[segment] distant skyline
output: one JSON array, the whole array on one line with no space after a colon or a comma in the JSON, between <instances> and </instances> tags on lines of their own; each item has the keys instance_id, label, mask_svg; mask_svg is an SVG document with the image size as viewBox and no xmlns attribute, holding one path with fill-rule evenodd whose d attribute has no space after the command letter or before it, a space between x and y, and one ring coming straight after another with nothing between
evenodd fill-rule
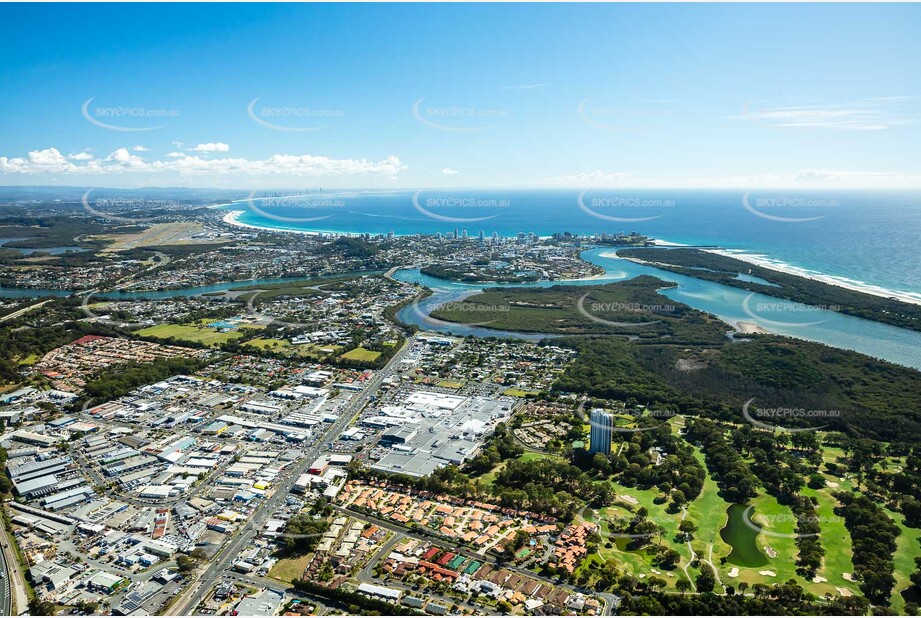
<instances>
[{"instance_id":1,"label":"distant skyline","mask_svg":"<svg viewBox=\"0 0 921 618\"><path fill-rule=\"evenodd\" d=\"M465 187L808 188L921 188L921 39L921 6L914 4L653 4L220 5L5 5L0 6L0 84L0 185L55 185L133 188L145 186L250 189L310 187L388 189Z\"/></svg>"}]
</instances>

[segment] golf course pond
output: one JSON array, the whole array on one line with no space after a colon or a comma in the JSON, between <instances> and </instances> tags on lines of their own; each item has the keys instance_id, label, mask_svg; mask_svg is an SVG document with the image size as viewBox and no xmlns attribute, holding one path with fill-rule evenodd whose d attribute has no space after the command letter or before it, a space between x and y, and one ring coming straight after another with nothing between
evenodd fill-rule
<instances>
[{"instance_id":1,"label":"golf course pond","mask_svg":"<svg viewBox=\"0 0 921 618\"><path fill-rule=\"evenodd\" d=\"M733 548L726 561L736 566L749 568L760 567L768 564L768 559L758 547L757 539L759 532L745 521L747 506L732 503L727 510L728 519L726 525L720 532L721 538ZM749 516L753 516L753 509Z\"/></svg>"}]
</instances>

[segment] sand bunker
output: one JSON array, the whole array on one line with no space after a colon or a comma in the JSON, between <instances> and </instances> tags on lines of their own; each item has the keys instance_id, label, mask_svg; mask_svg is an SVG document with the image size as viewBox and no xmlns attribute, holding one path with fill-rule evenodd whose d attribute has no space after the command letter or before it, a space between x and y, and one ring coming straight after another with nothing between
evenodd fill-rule
<instances>
[{"instance_id":1,"label":"sand bunker","mask_svg":"<svg viewBox=\"0 0 921 618\"><path fill-rule=\"evenodd\" d=\"M759 575L770 577L776 577L776 573L772 571L768 570L761 570L763 571L759 571Z\"/></svg>"},{"instance_id":2,"label":"sand bunker","mask_svg":"<svg viewBox=\"0 0 921 618\"><path fill-rule=\"evenodd\" d=\"M836 591L843 597L851 597L852 593L849 589L841 587L836 587Z\"/></svg>"}]
</instances>

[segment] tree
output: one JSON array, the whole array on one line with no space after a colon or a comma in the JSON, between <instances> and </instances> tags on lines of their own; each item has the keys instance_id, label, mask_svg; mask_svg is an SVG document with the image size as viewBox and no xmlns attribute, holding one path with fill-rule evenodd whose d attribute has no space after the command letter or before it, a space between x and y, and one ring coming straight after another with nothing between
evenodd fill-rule
<instances>
[{"instance_id":1,"label":"tree","mask_svg":"<svg viewBox=\"0 0 921 618\"><path fill-rule=\"evenodd\" d=\"M592 467L597 470L598 474L602 477L606 478L610 476L612 471L611 465L608 457L601 453L595 453L592 460Z\"/></svg>"},{"instance_id":2,"label":"tree","mask_svg":"<svg viewBox=\"0 0 921 618\"><path fill-rule=\"evenodd\" d=\"M309 515L304 513L293 516L286 524L284 542L286 548L293 553L301 554L309 552L315 547L323 533L329 529L329 521L325 519L315 519Z\"/></svg>"},{"instance_id":3,"label":"tree","mask_svg":"<svg viewBox=\"0 0 921 618\"><path fill-rule=\"evenodd\" d=\"M56 614L56 605L52 602L35 597L35 598L30 599L28 603L29 613L34 616L51 616Z\"/></svg>"},{"instance_id":4,"label":"tree","mask_svg":"<svg viewBox=\"0 0 921 618\"><path fill-rule=\"evenodd\" d=\"M189 555L179 554L176 559L177 568L182 575L187 575L193 571L198 565L198 560L194 557Z\"/></svg>"},{"instance_id":5,"label":"tree","mask_svg":"<svg viewBox=\"0 0 921 618\"><path fill-rule=\"evenodd\" d=\"M809 476L808 487L812 489L820 489L826 486L826 480L821 474L815 473Z\"/></svg>"},{"instance_id":6,"label":"tree","mask_svg":"<svg viewBox=\"0 0 921 618\"><path fill-rule=\"evenodd\" d=\"M659 552L657 559L659 567L666 570L670 570L675 568L679 562L681 558L680 554L675 550L671 548L667 548Z\"/></svg>"},{"instance_id":7,"label":"tree","mask_svg":"<svg viewBox=\"0 0 921 618\"><path fill-rule=\"evenodd\" d=\"M678 528L679 532L675 537L681 542L687 542L693 540L694 534L698 529L692 520L686 518L680 522Z\"/></svg>"},{"instance_id":8,"label":"tree","mask_svg":"<svg viewBox=\"0 0 921 618\"><path fill-rule=\"evenodd\" d=\"M697 590L702 593L713 592L716 582L714 575L709 568L705 568L697 577L695 581Z\"/></svg>"}]
</instances>

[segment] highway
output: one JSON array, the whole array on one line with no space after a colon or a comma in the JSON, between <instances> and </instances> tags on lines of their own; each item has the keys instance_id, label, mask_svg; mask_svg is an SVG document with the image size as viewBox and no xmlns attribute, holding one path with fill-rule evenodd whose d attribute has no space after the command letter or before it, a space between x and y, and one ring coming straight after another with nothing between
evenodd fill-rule
<instances>
[{"instance_id":1,"label":"highway","mask_svg":"<svg viewBox=\"0 0 921 618\"><path fill-rule=\"evenodd\" d=\"M10 544L15 542L4 526L0 534L0 560L2 560L2 568L3 578L0 582L0 610L3 615L22 615L27 611L28 603L28 598L23 574L20 569L13 549Z\"/></svg>"},{"instance_id":2,"label":"highway","mask_svg":"<svg viewBox=\"0 0 921 618\"><path fill-rule=\"evenodd\" d=\"M238 530L233 538L215 556L210 565L198 579L192 582L176 603L174 609L176 615L193 615L195 610L206 596L213 585L240 555L248 542L257 535L264 524L286 498L298 477L303 474L326 447L326 443L331 439L336 439L341 432L348 427L375 394L386 378L393 374L412 344L412 338L409 338L383 369L375 373L364 390L353 397L346 405L339 416L313 446L306 451L297 465L287 473L270 498L261 504L254 512L245 525Z\"/></svg>"},{"instance_id":3,"label":"highway","mask_svg":"<svg viewBox=\"0 0 921 618\"><path fill-rule=\"evenodd\" d=\"M12 598L12 594L10 582L12 575L7 565L7 560L4 552L0 552L0 566L2 566L2 582L0 582L0 615L7 616L11 615L12 610L11 606ZM4 545L7 542L3 540Z\"/></svg>"},{"instance_id":4,"label":"highway","mask_svg":"<svg viewBox=\"0 0 921 618\"><path fill-rule=\"evenodd\" d=\"M51 299L44 300L34 304L15 311L0 318L0 322L5 321L12 320L17 318L31 311L39 308L55 299L51 298Z\"/></svg>"}]
</instances>

